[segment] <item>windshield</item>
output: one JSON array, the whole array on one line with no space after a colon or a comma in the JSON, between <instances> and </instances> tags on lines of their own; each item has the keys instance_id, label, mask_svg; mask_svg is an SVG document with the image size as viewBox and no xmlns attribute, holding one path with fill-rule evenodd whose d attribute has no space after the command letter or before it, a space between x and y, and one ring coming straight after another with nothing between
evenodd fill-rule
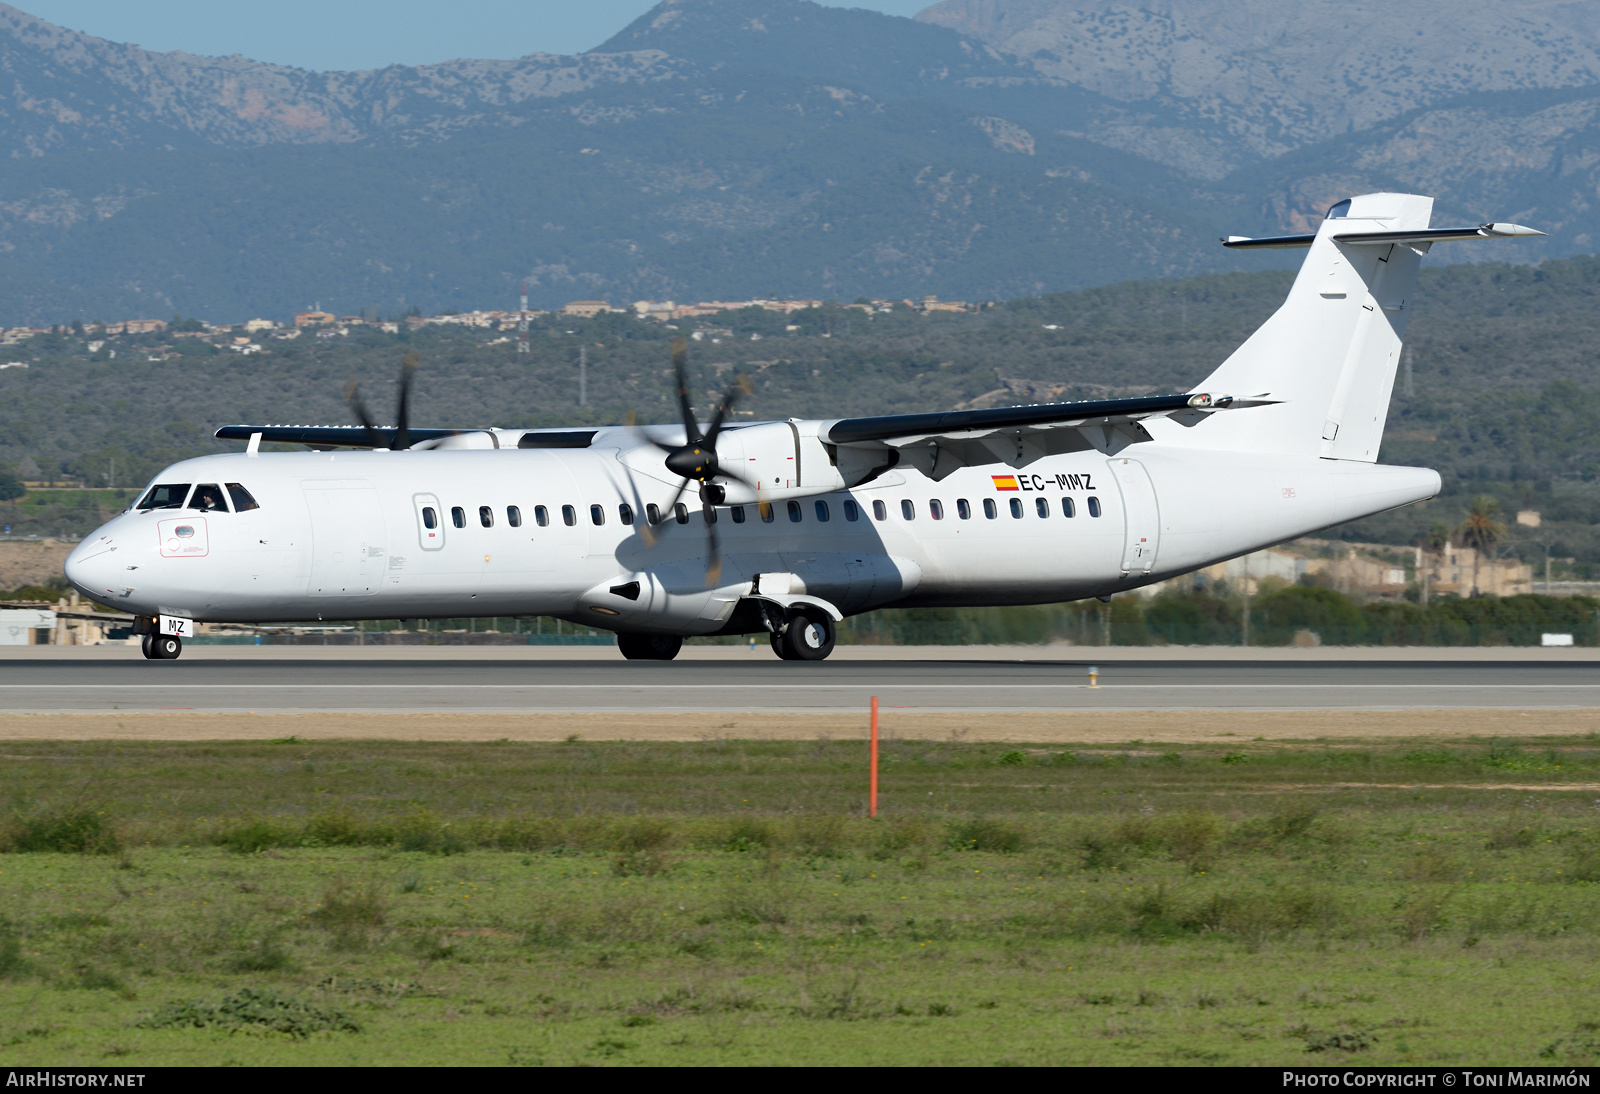
<instances>
[{"instance_id":1,"label":"windshield","mask_svg":"<svg viewBox=\"0 0 1600 1094\"><path fill-rule=\"evenodd\" d=\"M203 511L211 511L215 510L226 511L226 505L221 488L218 484L202 484L197 486L187 508Z\"/></svg>"},{"instance_id":2,"label":"windshield","mask_svg":"<svg viewBox=\"0 0 1600 1094\"><path fill-rule=\"evenodd\" d=\"M137 506L141 510L181 508L192 484L159 484L151 488Z\"/></svg>"},{"instance_id":3,"label":"windshield","mask_svg":"<svg viewBox=\"0 0 1600 1094\"><path fill-rule=\"evenodd\" d=\"M248 490L238 483L227 483L226 487L236 513L240 513L259 508L258 504Z\"/></svg>"}]
</instances>

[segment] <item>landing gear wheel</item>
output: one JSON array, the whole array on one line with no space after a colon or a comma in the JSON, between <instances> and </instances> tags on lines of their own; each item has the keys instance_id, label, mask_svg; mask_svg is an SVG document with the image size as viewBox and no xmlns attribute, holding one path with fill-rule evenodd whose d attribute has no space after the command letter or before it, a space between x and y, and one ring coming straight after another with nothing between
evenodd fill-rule
<instances>
[{"instance_id":1,"label":"landing gear wheel","mask_svg":"<svg viewBox=\"0 0 1600 1094\"><path fill-rule=\"evenodd\" d=\"M669 661L674 659L682 648L683 642L681 637L675 636L619 633L617 637L618 647L625 658L631 660L652 660Z\"/></svg>"},{"instance_id":2,"label":"landing gear wheel","mask_svg":"<svg viewBox=\"0 0 1600 1094\"><path fill-rule=\"evenodd\" d=\"M782 637L774 636L773 644L782 659L805 661L822 661L830 655L835 645L835 630L832 620L823 613L807 611L792 614L788 625Z\"/></svg>"},{"instance_id":3,"label":"landing gear wheel","mask_svg":"<svg viewBox=\"0 0 1600 1094\"><path fill-rule=\"evenodd\" d=\"M170 635L147 636L149 652L145 655L154 659L178 659L182 651L182 643L180 638Z\"/></svg>"},{"instance_id":4,"label":"landing gear wheel","mask_svg":"<svg viewBox=\"0 0 1600 1094\"><path fill-rule=\"evenodd\" d=\"M153 644L155 635L147 633L142 636L141 641L141 649L143 656L147 659L156 659L157 655L154 651Z\"/></svg>"}]
</instances>

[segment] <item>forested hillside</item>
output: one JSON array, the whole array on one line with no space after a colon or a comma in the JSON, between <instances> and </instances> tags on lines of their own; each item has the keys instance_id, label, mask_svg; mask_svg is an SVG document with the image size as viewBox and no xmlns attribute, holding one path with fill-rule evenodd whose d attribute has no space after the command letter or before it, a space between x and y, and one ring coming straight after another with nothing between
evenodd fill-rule
<instances>
[{"instance_id":1,"label":"forested hillside","mask_svg":"<svg viewBox=\"0 0 1600 1094\"><path fill-rule=\"evenodd\" d=\"M369 402L387 416L401 353L413 348L423 360L414 413L422 424L530 426L618 422L632 409L644 421L671 421L668 340L680 332L615 313L586 320L553 316L536 322L529 358L493 334L437 325L394 336L356 325L342 338L261 339L262 354L240 357L202 340L168 334L115 337L91 355L88 334L44 335L9 351L30 367L0 369L0 460L30 479L69 474L98 487L143 483L170 459L228 447L209 438L216 426L233 422L347 422L344 382L358 376ZM1010 301L976 313L875 313L834 305L786 316L755 309L698 320L706 336L691 345L698 402L708 408L735 371L750 376L754 390L740 414L760 418L904 412L1187 389L1198 383L1280 303L1291 275L1269 272L1125 284ZM1600 433L1593 426L1600 402L1595 376L1600 346L1600 258L1578 258L1541 264L1425 267L1409 332L1410 376L1398 379L1382 459L1440 468L1446 494L1435 502L1346 527L1339 533L1353 539L1409 544L1439 520L1454 528L1472 494L1495 493L1507 506L1540 508L1554 554L1600 564ZM70 510L68 491L0 512L16 531L82 533L98 520L100 502ZM588 365L588 406L577 405L580 346ZM1542 544L1519 547L1543 560Z\"/></svg>"}]
</instances>

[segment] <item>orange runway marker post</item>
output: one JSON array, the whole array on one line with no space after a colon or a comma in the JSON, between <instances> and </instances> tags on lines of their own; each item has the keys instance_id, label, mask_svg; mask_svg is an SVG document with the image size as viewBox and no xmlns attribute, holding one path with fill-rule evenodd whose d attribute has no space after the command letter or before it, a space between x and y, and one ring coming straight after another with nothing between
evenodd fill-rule
<instances>
[{"instance_id":1,"label":"orange runway marker post","mask_svg":"<svg viewBox=\"0 0 1600 1094\"><path fill-rule=\"evenodd\" d=\"M878 710L879 704L878 697L872 696L871 701L869 779L869 817L875 818L877 814L878 798L878 747L879 741Z\"/></svg>"}]
</instances>

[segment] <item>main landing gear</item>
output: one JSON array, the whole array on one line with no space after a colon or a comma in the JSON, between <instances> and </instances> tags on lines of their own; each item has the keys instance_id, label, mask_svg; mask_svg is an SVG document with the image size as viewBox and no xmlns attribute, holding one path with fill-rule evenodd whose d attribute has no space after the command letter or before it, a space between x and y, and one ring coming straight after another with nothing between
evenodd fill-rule
<instances>
[{"instance_id":1,"label":"main landing gear","mask_svg":"<svg viewBox=\"0 0 1600 1094\"><path fill-rule=\"evenodd\" d=\"M141 647L143 656L148 659L174 660L178 658L182 651L182 643L180 638L170 635L146 634L142 636Z\"/></svg>"},{"instance_id":2,"label":"main landing gear","mask_svg":"<svg viewBox=\"0 0 1600 1094\"><path fill-rule=\"evenodd\" d=\"M617 640L619 649L625 658L631 660L652 660L669 661L675 658L683 646L683 639L677 636L618 633Z\"/></svg>"},{"instance_id":3,"label":"main landing gear","mask_svg":"<svg viewBox=\"0 0 1600 1094\"><path fill-rule=\"evenodd\" d=\"M832 620L823 611L810 609L791 612L787 626L782 633L772 633L770 639L773 650L781 659L803 661L822 661L831 654L835 645L835 628Z\"/></svg>"}]
</instances>

